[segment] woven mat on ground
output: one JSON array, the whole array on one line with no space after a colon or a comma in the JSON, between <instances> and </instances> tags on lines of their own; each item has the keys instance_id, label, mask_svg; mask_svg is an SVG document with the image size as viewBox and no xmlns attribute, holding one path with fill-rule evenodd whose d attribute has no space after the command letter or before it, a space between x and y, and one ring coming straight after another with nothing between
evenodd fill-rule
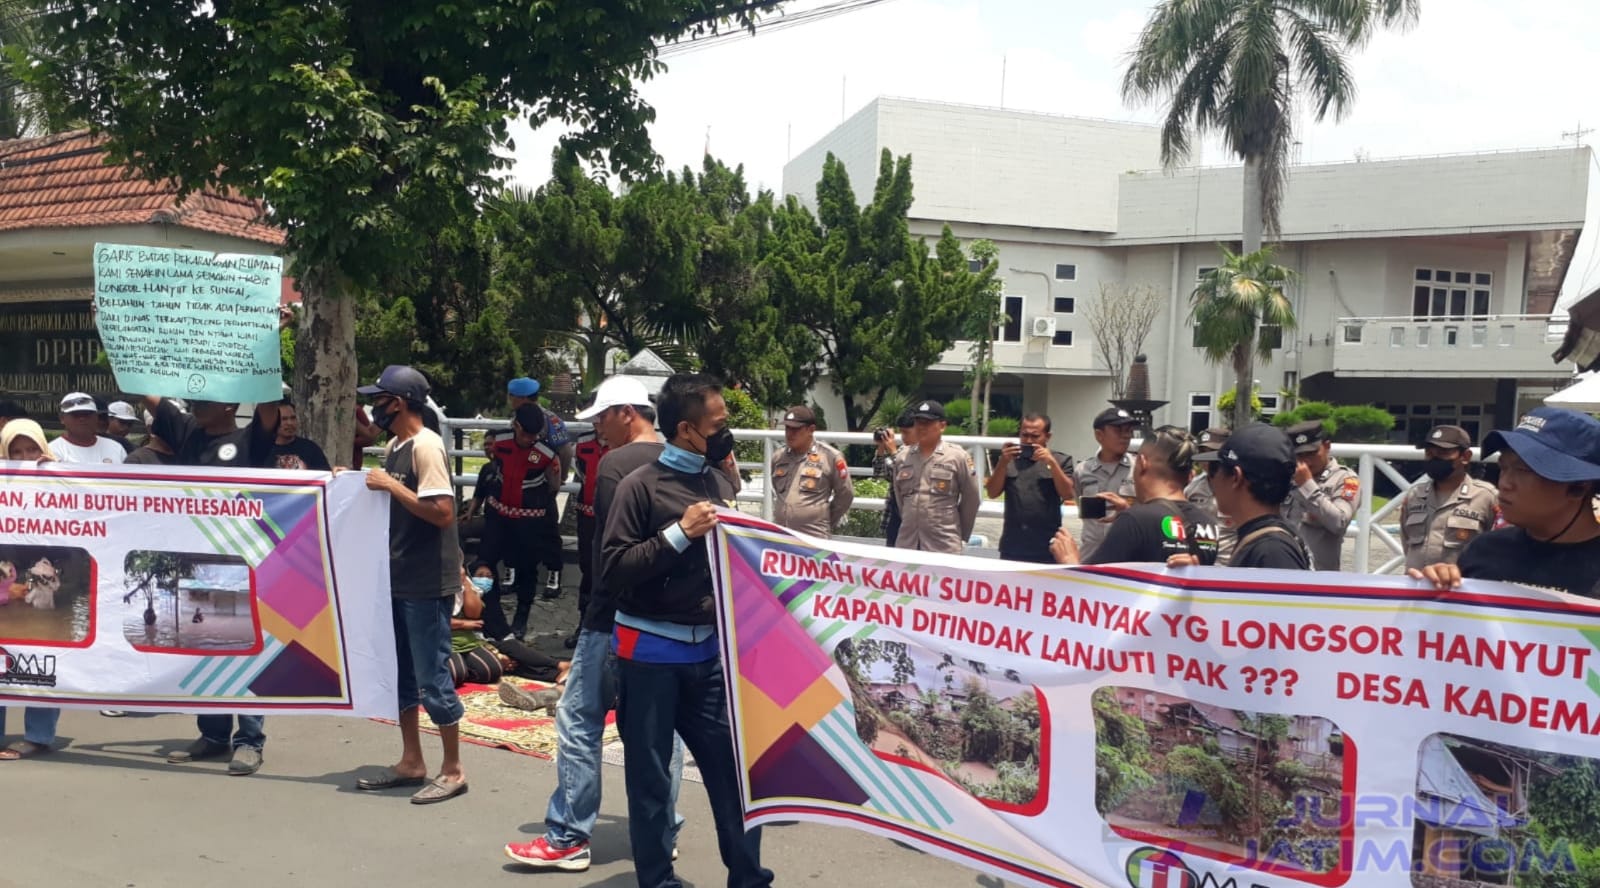
<instances>
[{"instance_id":1,"label":"woven mat on ground","mask_svg":"<svg viewBox=\"0 0 1600 888\"><path fill-rule=\"evenodd\" d=\"M494 747L544 759L554 759L557 747L557 737L553 714L533 713L507 706L499 700L497 687L468 683L457 690L466 712L461 725L463 740L480 745ZM603 745L620 745L614 721L614 713L608 713L606 728L602 738ZM530 690L549 688L549 684L518 678L506 678L512 683ZM423 731L438 734L437 728L423 710L420 725Z\"/></svg>"}]
</instances>

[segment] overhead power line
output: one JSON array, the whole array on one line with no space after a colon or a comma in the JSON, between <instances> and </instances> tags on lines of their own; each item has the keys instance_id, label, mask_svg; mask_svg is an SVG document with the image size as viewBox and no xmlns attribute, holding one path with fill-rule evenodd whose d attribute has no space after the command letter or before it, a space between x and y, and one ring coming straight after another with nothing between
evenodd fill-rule
<instances>
[{"instance_id":1,"label":"overhead power line","mask_svg":"<svg viewBox=\"0 0 1600 888\"><path fill-rule=\"evenodd\" d=\"M697 38L659 45L658 58L669 58L707 49L756 36L761 36L792 28L815 23L878 5L890 0L837 0L835 2L789 15L758 21L754 32L744 29L730 30Z\"/></svg>"}]
</instances>

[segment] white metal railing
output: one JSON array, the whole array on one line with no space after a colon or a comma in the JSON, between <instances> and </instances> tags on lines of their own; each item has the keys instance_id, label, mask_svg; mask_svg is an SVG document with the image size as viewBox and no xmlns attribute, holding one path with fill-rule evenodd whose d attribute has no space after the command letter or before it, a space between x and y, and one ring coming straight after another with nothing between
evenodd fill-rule
<instances>
[{"instance_id":1,"label":"white metal railing","mask_svg":"<svg viewBox=\"0 0 1600 888\"><path fill-rule=\"evenodd\" d=\"M1370 564L1374 539L1393 555L1375 573L1392 573L1405 562L1398 527L1384 520L1398 509L1402 497L1398 495L1374 511L1374 483L1380 474L1394 483L1402 493L1413 485L1396 469L1395 464L1423 460L1422 450L1406 445L1334 444L1331 454L1356 469L1361 484L1356 513L1346 535L1354 539L1354 562L1358 567ZM783 430L735 430L740 442L760 441L762 449L761 462L740 461L739 467L753 476L737 496L737 502L760 505L760 514L769 521L773 515L772 487L766 483L766 470L784 440ZM509 428L509 420L446 419L444 432L451 459L484 455L481 447L456 447L453 434ZM986 450L996 450L1015 438L960 436L947 436L945 440L968 449L983 474L989 467ZM818 431L815 438L836 446L876 444L871 433ZM857 498L852 508L876 512L885 509L884 498ZM979 517L1003 518L1003 503L986 500L980 506ZM459 493L476 482L476 475L457 473L452 476ZM576 436L592 429L589 423L567 422L568 431ZM871 477L871 467L851 466L852 477ZM569 482L560 489L568 494L579 492L578 484ZM1064 515L1077 517L1076 505L1064 506ZM367 452L382 452L374 447Z\"/></svg>"},{"instance_id":2,"label":"white metal railing","mask_svg":"<svg viewBox=\"0 0 1600 888\"><path fill-rule=\"evenodd\" d=\"M1507 348L1523 345L1559 342L1564 337L1567 320L1564 316L1545 314L1463 314L1440 317L1419 318L1412 316L1378 317L1348 317L1336 319L1334 341L1337 348L1472 347L1490 347Z\"/></svg>"}]
</instances>

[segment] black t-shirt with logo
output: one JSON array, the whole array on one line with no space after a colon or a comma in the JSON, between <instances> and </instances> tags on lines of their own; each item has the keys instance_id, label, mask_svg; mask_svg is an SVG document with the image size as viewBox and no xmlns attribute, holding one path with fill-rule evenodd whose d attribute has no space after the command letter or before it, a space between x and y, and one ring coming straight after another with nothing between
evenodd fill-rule
<instances>
[{"instance_id":1,"label":"black t-shirt with logo","mask_svg":"<svg viewBox=\"0 0 1600 888\"><path fill-rule=\"evenodd\" d=\"M1590 598L1600 598L1600 538L1577 543L1552 543L1536 541L1523 528L1509 527L1479 536L1467 545L1456 564L1464 578L1503 581Z\"/></svg>"},{"instance_id":2,"label":"black t-shirt with logo","mask_svg":"<svg viewBox=\"0 0 1600 888\"><path fill-rule=\"evenodd\" d=\"M1298 570L1311 570L1310 556L1303 542L1292 526L1277 515L1270 514L1261 516L1244 523L1237 530L1237 544L1228 561L1227 567Z\"/></svg>"},{"instance_id":3,"label":"black t-shirt with logo","mask_svg":"<svg viewBox=\"0 0 1600 888\"><path fill-rule=\"evenodd\" d=\"M153 433L171 446L176 455L174 463L180 465L237 468L261 468L270 466L275 430L268 431L254 416L248 426L219 435L208 435L193 417L177 409L170 400L163 399L158 405L151 428Z\"/></svg>"},{"instance_id":4,"label":"black t-shirt with logo","mask_svg":"<svg viewBox=\"0 0 1600 888\"><path fill-rule=\"evenodd\" d=\"M297 437L287 444L275 443L270 452L269 466L277 469L294 470L331 471L331 466L322 450L313 442L305 438Z\"/></svg>"},{"instance_id":5,"label":"black t-shirt with logo","mask_svg":"<svg viewBox=\"0 0 1600 888\"><path fill-rule=\"evenodd\" d=\"M1138 504L1125 511L1109 528L1104 539L1086 563L1103 564L1130 562L1164 564L1171 555L1194 554L1202 565L1215 565L1217 557L1219 532L1214 518L1205 510L1185 500L1169 500L1161 499Z\"/></svg>"},{"instance_id":6,"label":"black t-shirt with logo","mask_svg":"<svg viewBox=\"0 0 1600 888\"><path fill-rule=\"evenodd\" d=\"M1053 561L1048 546L1056 531L1060 528L1062 499L1055 486L1052 473L1044 461L1018 458L1010 463L1006 470L1003 529L999 545L1000 557L1010 560L1049 563ZM1072 469L1072 458L1064 453L1052 452L1069 477Z\"/></svg>"}]
</instances>

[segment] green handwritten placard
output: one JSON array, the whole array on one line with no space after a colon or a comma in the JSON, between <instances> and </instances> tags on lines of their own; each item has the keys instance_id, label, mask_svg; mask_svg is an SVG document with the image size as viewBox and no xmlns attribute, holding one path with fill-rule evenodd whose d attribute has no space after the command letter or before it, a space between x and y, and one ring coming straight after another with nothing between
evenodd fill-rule
<instances>
[{"instance_id":1,"label":"green handwritten placard","mask_svg":"<svg viewBox=\"0 0 1600 888\"><path fill-rule=\"evenodd\" d=\"M96 323L120 390L131 393L223 402L260 402L280 399L282 375L278 318L283 260L279 257L97 243L94 256Z\"/></svg>"}]
</instances>

